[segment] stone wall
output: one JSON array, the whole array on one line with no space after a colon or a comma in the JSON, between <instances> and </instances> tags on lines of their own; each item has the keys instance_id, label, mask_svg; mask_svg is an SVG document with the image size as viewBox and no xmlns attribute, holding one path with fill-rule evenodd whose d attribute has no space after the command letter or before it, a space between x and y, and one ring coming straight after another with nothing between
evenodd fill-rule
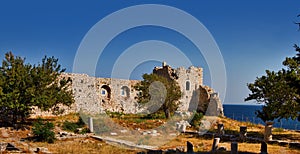
<instances>
[{"instance_id":1,"label":"stone wall","mask_svg":"<svg viewBox=\"0 0 300 154\"><path fill-rule=\"evenodd\" d=\"M155 67L152 73L177 81L179 85L182 92L182 96L180 100L179 110L184 111L193 111L197 110L198 112L207 113L210 115L223 115L223 107L218 95L212 88L203 85L203 69L198 67L192 66L187 69L180 67L176 69L172 68L163 61L162 67Z\"/></svg>"},{"instance_id":2,"label":"stone wall","mask_svg":"<svg viewBox=\"0 0 300 154\"><path fill-rule=\"evenodd\" d=\"M71 78L72 80L72 85L71 87L73 91L75 102L70 108L62 107L66 112L64 113L77 112L82 111L91 114L104 113L105 111L129 113L136 113L141 109L135 98L139 92L134 89L134 86L141 81L135 80L129 80L105 78L101 78L91 77L85 74L64 73L60 77ZM221 102L217 95L213 95L214 91L207 86L203 86L203 72L202 68L192 66L187 69L182 67L175 69L172 68L164 62L162 67L154 67L153 73L163 76L171 80L171 79L177 81L182 92L182 96L179 102L180 103L179 108L180 111L193 111L196 109L200 112L204 112L207 110L209 102L214 102L214 106L215 110L222 114L223 110ZM37 114L42 114L42 111L35 110Z\"/></svg>"},{"instance_id":3,"label":"stone wall","mask_svg":"<svg viewBox=\"0 0 300 154\"><path fill-rule=\"evenodd\" d=\"M63 74L72 77L72 87L76 104L76 112L80 111L80 110L84 112L93 114L98 113L102 113L105 111L118 112L131 113L135 113L138 107L136 100L135 102L135 97L137 93L133 87L133 86L140 81L134 80L128 80L105 78L100 78L90 77L84 74Z\"/></svg>"}]
</instances>

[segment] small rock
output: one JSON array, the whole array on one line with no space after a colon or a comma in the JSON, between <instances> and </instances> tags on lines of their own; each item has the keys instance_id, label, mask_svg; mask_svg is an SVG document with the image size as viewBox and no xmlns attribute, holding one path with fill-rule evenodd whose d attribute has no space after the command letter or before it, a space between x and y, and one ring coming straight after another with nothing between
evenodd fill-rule
<instances>
[{"instance_id":1,"label":"small rock","mask_svg":"<svg viewBox=\"0 0 300 154\"><path fill-rule=\"evenodd\" d=\"M150 135L155 137L159 135L156 133L154 134L152 134Z\"/></svg>"},{"instance_id":2,"label":"small rock","mask_svg":"<svg viewBox=\"0 0 300 154\"><path fill-rule=\"evenodd\" d=\"M5 151L7 144L8 143L0 143L0 152L1 152Z\"/></svg>"},{"instance_id":3,"label":"small rock","mask_svg":"<svg viewBox=\"0 0 300 154\"><path fill-rule=\"evenodd\" d=\"M114 132L111 132L110 135L115 136L118 134Z\"/></svg>"},{"instance_id":4,"label":"small rock","mask_svg":"<svg viewBox=\"0 0 300 154\"><path fill-rule=\"evenodd\" d=\"M20 150L13 145L14 144L8 143L6 147L6 150L9 151L18 151Z\"/></svg>"},{"instance_id":5,"label":"small rock","mask_svg":"<svg viewBox=\"0 0 300 154\"><path fill-rule=\"evenodd\" d=\"M157 133L157 130L152 130L152 133L155 134Z\"/></svg>"},{"instance_id":6,"label":"small rock","mask_svg":"<svg viewBox=\"0 0 300 154\"><path fill-rule=\"evenodd\" d=\"M179 147L176 147L176 152L184 152L185 147L181 146L177 146Z\"/></svg>"},{"instance_id":7,"label":"small rock","mask_svg":"<svg viewBox=\"0 0 300 154\"><path fill-rule=\"evenodd\" d=\"M125 133L129 131L126 130L120 130L121 133Z\"/></svg>"},{"instance_id":8,"label":"small rock","mask_svg":"<svg viewBox=\"0 0 300 154\"><path fill-rule=\"evenodd\" d=\"M37 149L33 152L40 153L50 153L48 150L48 148L43 147L40 147L36 148Z\"/></svg>"},{"instance_id":9,"label":"small rock","mask_svg":"<svg viewBox=\"0 0 300 154\"><path fill-rule=\"evenodd\" d=\"M77 133L78 133L82 132L83 128L78 128L74 131Z\"/></svg>"},{"instance_id":10,"label":"small rock","mask_svg":"<svg viewBox=\"0 0 300 154\"><path fill-rule=\"evenodd\" d=\"M10 136L6 131L2 129L1 132L1 136L4 138L9 138Z\"/></svg>"},{"instance_id":11,"label":"small rock","mask_svg":"<svg viewBox=\"0 0 300 154\"><path fill-rule=\"evenodd\" d=\"M177 134L175 133L171 133L168 135L173 136L177 136Z\"/></svg>"}]
</instances>

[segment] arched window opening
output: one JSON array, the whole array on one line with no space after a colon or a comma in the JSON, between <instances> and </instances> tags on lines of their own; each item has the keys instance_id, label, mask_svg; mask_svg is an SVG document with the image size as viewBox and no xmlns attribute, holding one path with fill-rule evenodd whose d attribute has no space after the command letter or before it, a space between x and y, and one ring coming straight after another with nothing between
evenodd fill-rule
<instances>
[{"instance_id":1,"label":"arched window opening","mask_svg":"<svg viewBox=\"0 0 300 154\"><path fill-rule=\"evenodd\" d=\"M190 89L190 82L188 81L186 81L186 91L189 91Z\"/></svg>"},{"instance_id":2,"label":"arched window opening","mask_svg":"<svg viewBox=\"0 0 300 154\"><path fill-rule=\"evenodd\" d=\"M106 99L110 99L111 97L111 90L109 86L107 85L103 85L101 88L101 95L105 97Z\"/></svg>"},{"instance_id":3,"label":"arched window opening","mask_svg":"<svg viewBox=\"0 0 300 154\"><path fill-rule=\"evenodd\" d=\"M130 95L130 89L126 86L122 86L121 89L121 96L125 97L129 97Z\"/></svg>"}]
</instances>

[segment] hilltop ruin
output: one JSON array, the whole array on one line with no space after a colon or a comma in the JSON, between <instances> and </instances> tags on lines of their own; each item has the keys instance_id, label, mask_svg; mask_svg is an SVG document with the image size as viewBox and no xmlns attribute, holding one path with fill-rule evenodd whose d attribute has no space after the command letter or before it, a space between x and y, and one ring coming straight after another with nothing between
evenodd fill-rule
<instances>
[{"instance_id":1,"label":"hilltop ruin","mask_svg":"<svg viewBox=\"0 0 300 154\"><path fill-rule=\"evenodd\" d=\"M65 73L60 77L68 77L72 79L72 86L75 102L71 107L59 107L66 112L63 112L66 114L72 112L77 112L82 111L91 114L104 113L104 111L130 113L136 113L140 110L140 106L135 97L140 93L133 88L140 80L130 80L106 78L101 78L91 77L85 74ZM203 85L203 69L201 68L192 66L187 69L180 67L175 69L163 62L162 67L155 67L152 73L177 81L180 87L182 93L182 97L179 101L179 111L194 111L195 109L199 112L206 113L206 115L223 115L223 107L218 95L214 90L207 86ZM42 112L38 110L35 110L35 115L50 115L50 112Z\"/></svg>"}]
</instances>

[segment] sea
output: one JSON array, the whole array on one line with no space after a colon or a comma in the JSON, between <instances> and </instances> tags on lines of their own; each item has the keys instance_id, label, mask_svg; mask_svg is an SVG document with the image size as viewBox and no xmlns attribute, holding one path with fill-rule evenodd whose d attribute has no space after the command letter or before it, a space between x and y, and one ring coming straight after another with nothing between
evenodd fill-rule
<instances>
[{"instance_id":1,"label":"sea","mask_svg":"<svg viewBox=\"0 0 300 154\"><path fill-rule=\"evenodd\" d=\"M257 110L259 110L263 107L259 105L237 105L227 104L223 104L224 111L224 115L229 118L240 121L250 122L258 124L263 124L264 126L264 123L260 118L256 117L255 112ZM296 119L297 120L287 119L281 119L279 122L276 118L274 121L273 127L282 128L292 130L300 130L300 122Z\"/></svg>"}]
</instances>

